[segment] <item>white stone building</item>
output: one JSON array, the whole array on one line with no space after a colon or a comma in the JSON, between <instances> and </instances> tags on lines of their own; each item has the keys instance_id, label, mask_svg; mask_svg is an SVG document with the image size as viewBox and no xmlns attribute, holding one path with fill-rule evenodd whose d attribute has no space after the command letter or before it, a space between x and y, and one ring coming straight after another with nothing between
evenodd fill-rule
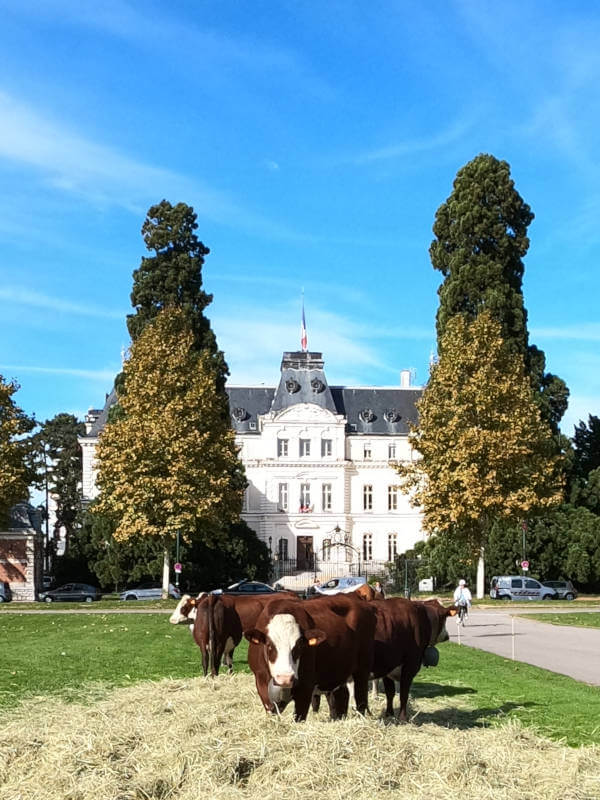
<instances>
[{"instance_id":1,"label":"white stone building","mask_svg":"<svg viewBox=\"0 0 600 800\"><path fill-rule=\"evenodd\" d=\"M422 390L410 386L410 372L403 372L398 387L356 387L328 386L320 353L284 352L279 386L227 386L232 421L249 485L245 496L243 517L269 547L276 562L295 561L298 571L314 569L316 560L319 570L346 572L371 562L388 562L424 537L419 510L414 509L399 488L394 463L414 458L408 440L408 423L416 420L415 402ZM82 438L84 499L92 499L96 494L94 460L95 444L115 397L110 395L103 410L91 410L86 419L87 435Z\"/></svg>"}]
</instances>

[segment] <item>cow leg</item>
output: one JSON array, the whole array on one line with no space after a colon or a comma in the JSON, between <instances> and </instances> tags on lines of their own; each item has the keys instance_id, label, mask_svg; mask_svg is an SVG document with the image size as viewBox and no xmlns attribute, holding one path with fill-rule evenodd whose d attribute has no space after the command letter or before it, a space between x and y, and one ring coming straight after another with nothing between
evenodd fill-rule
<instances>
[{"instance_id":1,"label":"cow leg","mask_svg":"<svg viewBox=\"0 0 600 800\"><path fill-rule=\"evenodd\" d=\"M300 688L302 689L295 688L293 691L293 695L295 706L295 711L294 718L297 723L306 720L311 703L312 695L312 688Z\"/></svg>"},{"instance_id":2,"label":"cow leg","mask_svg":"<svg viewBox=\"0 0 600 800\"><path fill-rule=\"evenodd\" d=\"M346 685L338 687L332 691L327 693L327 698L329 706L331 720L336 720L344 718L347 716L349 701L349 691Z\"/></svg>"},{"instance_id":3,"label":"cow leg","mask_svg":"<svg viewBox=\"0 0 600 800\"><path fill-rule=\"evenodd\" d=\"M320 708L321 696L319 692L315 691L312 696L311 701L311 705L313 713L318 713Z\"/></svg>"},{"instance_id":4,"label":"cow leg","mask_svg":"<svg viewBox=\"0 0 600 800\"><path fill-rule=\"evenodd\" d=\"M420 665L415 668L412 668L405 666L400 677L400 710L399 719L404 722L408 721L407 712L407 706L409 695L409 691L414 677L417 673Z\"/></svg>"},{"instance_id":5,"label":"cow leg","mask_svg":"<svg viewBox=\"0 0 600 800\"><path fill-rule=\"evenodd\" d=\"M383 676L383 681L384 689L386 697L386 710L385 712L386 716L394 716L393 704L395 693L395 684L393 680L387 676Z\"/></svg>"},{"instance_id":6,"label":"cow leg","mask_svg":"<svg viewBox=\"0 0 600 800\"><path fill-rule=\"evenodd\" d=\"M232 638L230 636L227 640L224 651L223 659L225 664L227 666L229 674L233 673L233 656L235 648L235 644Z\"/></svg>"},{"instance_id":7,"label":"cow leg","mask_svg":"<svg viewBox=\"0 0 600 800\"><path fill-rule=\"evenodd\" d=\"M201 647L201 657L204 676L207 677L209 673L209 653L207 647Z\"/></svg>"},{"instance_id":8,"label":"cow leg","mask_svg":"<svg viewBox=\"0 0 600 800\"><path fill-rule=\"evenodd\" d=\"M369 713L368 704L369 680L368 681L369 675L368 673L353 675L354 685L354 697L356 706L358 713L364 716Z\"/></svg>"}]
</instances>

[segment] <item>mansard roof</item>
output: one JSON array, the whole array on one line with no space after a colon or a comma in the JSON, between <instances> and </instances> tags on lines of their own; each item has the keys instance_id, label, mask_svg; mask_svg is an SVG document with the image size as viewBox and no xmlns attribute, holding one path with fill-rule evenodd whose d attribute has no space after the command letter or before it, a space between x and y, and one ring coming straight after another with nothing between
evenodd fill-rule
<instances>
[{"instance_id":1,"label":"mansard roof","mask_svg":"<svg viewBox=\"0 0 600 800\"><path fill-rule=\"evenodd\" d=\"M281 378L277 387L255 386L227 386L232 424L236 433L259 433L258 417L271 412L278 412L298 404L311 403L346 418L346 430L349 435L404 435L408 433L410 423L417 423L418 417L415 404L423 389L412 387L361 387L329 386L324 371L324 363L320 352L284 352L281 364ZM110 408L118 401L114 387L101 411L90 409L88 416L91 426L87 437L97 437L106 424Z\"/></svg>"},{"instance_id":2,"label":"mansard roof","mask_svg":"<svg viewBox=\"0 0 600 800\"><path fill-rule=\"evenodd\" d=\"M400 435L408 433L409 424L418 422L415 404L422 392L420 388L388 387L357 387L329 386L323 368L324 364L321 353L295 352L284 352L281 366L281 376L278 388L227 386L233 426L237 433L258 432L258 416L279 411L304 402L314 404L346 418L348 434L381 435Z\"/></svg>"}]
</instances>

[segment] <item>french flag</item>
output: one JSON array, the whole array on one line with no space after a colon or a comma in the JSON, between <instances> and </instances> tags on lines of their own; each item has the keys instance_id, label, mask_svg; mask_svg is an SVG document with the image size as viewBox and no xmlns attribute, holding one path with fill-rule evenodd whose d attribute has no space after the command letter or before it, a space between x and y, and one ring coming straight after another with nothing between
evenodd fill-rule
<instances>
[{"instance_id":1,"label":"french flag","mask_svg":"<svg viewBox=\"0 0 600 800\"><path fill-rule=\"evenodd\" d=\"M307 352L307 333L306 329L304 307L304 302L302 305L302 313L301 336L301 347L303 352Z\"/></svg>"}]
</instances>

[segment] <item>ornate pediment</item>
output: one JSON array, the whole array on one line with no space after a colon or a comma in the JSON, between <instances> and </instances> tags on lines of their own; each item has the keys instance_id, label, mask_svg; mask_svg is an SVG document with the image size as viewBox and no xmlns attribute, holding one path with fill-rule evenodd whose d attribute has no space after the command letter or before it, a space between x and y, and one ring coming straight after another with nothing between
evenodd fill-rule
<instances>
[{"instance_id":1,"label":"ornate pediment","mask_svg":"<svg viewBox=\"0 0 600 800\"><path fill-rule=\"evenodd\" d=\"M278 421L301 422L313 423L317 421L330 422L336 419L335 415L323 408L314 404L303 403L295 405L283 410L273 418Z\"/></svg>"}]
</instances>

